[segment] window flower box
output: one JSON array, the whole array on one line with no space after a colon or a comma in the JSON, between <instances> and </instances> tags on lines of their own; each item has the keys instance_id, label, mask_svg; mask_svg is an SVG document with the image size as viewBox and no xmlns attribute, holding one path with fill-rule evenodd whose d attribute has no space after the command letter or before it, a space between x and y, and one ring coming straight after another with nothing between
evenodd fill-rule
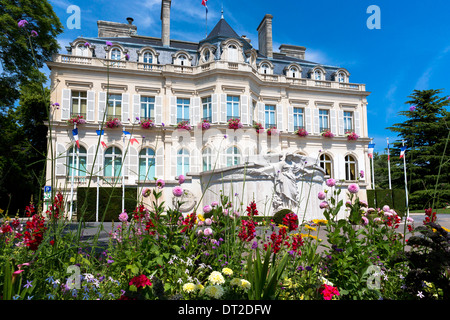
<instances>
[{"instance_id":1,"label":"window flower box","mask_svg":"<svg viewBox=\"0 0 450 320\"><path fill-rule=\"evenodd\" d=\"M144 119L140 121L140 124L143 129L150 129L154 127L155 126L155 122L154 124L153 120L149 119Z\"/></svg>"},{"instance_id":2,"label":"window flower box","mask_svg":"<svg viewBox=\"0 0 450 320\"><path fill-rule=\"evenodd\" d=\"M117 118L112 118L110 119L106 122L106 126L109 128L116 128L121 126L122 125L121 121Z\"/></svg>"},{"instance_id":3,"label":"window flower box","mask_svg":"<svg viewBox=\"0 0 450 320\"><path fill-rule=\"evenodd\" d=\"M232 118L228 120L228 128L231 129L239 129L243 127L242 122L241 124L240 119L236 118Z\"/></svg>"},{"instance_id":4,"label":"window flower box","mask_svg":"<svg viewBox=\"0 0 450 320\"><path fill-rule=\"evenodd\" d=\"M74 124L78 125L86 123L86 121L82 115L72 115L70 119L66 122L70 125L74 125Z\"/></svg>"},{"instance_id":5,"label":"window flower box","mask_svg":"<svg viewBox=\"0 0 450 320\"><path fill-rule=\"evenodd\" d=\"M176 128L178 129L182 129L190 131L192 128L190 124L189 125L189 121L185 120L182 121L181 121L177 124Z\"/></svg>"},{"instance_id":6,"label":"window flower box","mask_svg":"<svg viewBox=\"0 0 450 320\"><path fill-rule=\"evenodd\" d=\"M347 132L345 133L346 135L348 140L355 141L360 137L354 132Z\"/></svg>"},{"instance_id":7,"label":"window flower box","mask_svg":"<svg viewBox=\"0 0 450 320\"><path fill-rule=\"evenodd\" d=\"M276 127L272 127L268 129L267 130L267 134L270 135L275 135L279 134L279 132Z\"/></svg>"},{"instance_id":8,"label":"window flower box","mask_svg":"<svg viewBox=\"0 0 450 320\"><path fill-rule=\"evenodd\" d=\"M300 128L296 130L295 133L297 135L301 137L305 137L308 136L309 133L303 128Z\"/></svg>"},{"instance_id":9,"label":"window flower box","mask_svg":"<svg viewBox=\"0 0 450 320\"><path fill-rule=\"evenodd\" d=\"M330 131L332 130L326 129L328 130L324 130L321 134L323 137L328 138L333 138L334 136L334 134Z\"/></svg>"},{"instance_id":10,"label":"window flower box","mask_svg":"<svg viewBox=\"0 0 450 320\"><path fill-rule=\"evenodd\" d=\"M253 127L253 129L254 127L257 133L262 133L264 132L264 128L261 123L258 123L254 122Z\"/></svg>"},{"instance_id":11,"label":"window flower box","mask_svg":"<svg viewBox=\"0 0 450 320\"><path fill-rule=\"evenodd\" d=\"M209 129L211 125L209 120L205 119L200 123L199 123L198 127L202 129L203 130L207 130Z\"/></svg>"}]
</instances>

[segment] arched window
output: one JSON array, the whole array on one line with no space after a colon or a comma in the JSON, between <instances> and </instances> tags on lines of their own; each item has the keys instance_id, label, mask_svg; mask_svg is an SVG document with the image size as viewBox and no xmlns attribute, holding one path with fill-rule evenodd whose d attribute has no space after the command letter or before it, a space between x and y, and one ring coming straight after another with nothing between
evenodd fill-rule
<instances>
[{"instance_id":1,"label":"arched window","mask_svg":"<svg viewBox=\"0 0 450 320\"><path fill-rule=\"evenodd\" d=\"M268 64L264 63L265 64L262 64L260 68L261 68L261 72L264 74L269 74L270 72L269 73L270 68Z\"/></svg>"},{"instance_id":2,"label":"arched window","mask_svg":"<svg viewBox=\"0 0 450 320\"><path fill-rule=\"evenodd\" d=\"M228 60L231 62L237 62L238 60L238 50L236 46L232 44L228 46Z\"/></svg>"},{"instance_id":3,"label":"arched window","mask_svg":"<svg viewBox=\"0 0 450 320\"><path fill-rule=\"evenodd\" d=\"M187 65L187 58L186 56L182 54L183 55L179 55L178 58L179 64L183 66L183 65Z\"/></svg>"},{"instance_id":4,"label":"arched window","mask_svg":"<svg viewBox=\"0 0 450 320\"><path fill-rule=\"evenodd\" d=\"M189 172L189 161L190 155L188 150L184 148L183 148L179 150L177 154L177 175L186 175L187 172Z\"/></svg>"},{"instance_id":5,"label":"arched window","mask_svg":"<svg viewBox=\"0 0 450 320\"><path fill-rule=\"evenodd\" d=\"M204 149L203 148L202 155L203 171L207 171L212 170L212 156L211 149L208 147Z\"/></svg>"},{"instance_id":6,"label":"arched window","mask_svg":"<svg viewBox=\"0 0 450 320\"><path fill-rule=\"evenodd\" d=\"M114 60L120 60L121 58L121 53L120 49L116 48L115 48L111 50L111 59Z\"/></svg>"},{"instance_id":7,"label":"arched window","mask_svg":"<svg viewBox=\"0 0 450 320\"><path fill-rule=\"evenodd\" d=\"M328 177L332 177L332 161L330 156L326 154L321 154L319 158L319 163L321 167L321 168L325 170L325 176Z\"/></svg>"},{"instance_id":8,"label":"arched window","mask_svg":"<svg viewBox=\"0 0 450 320\"><path fill-rule=\"evenodd\" d=\"M154 63L153 58L153 54L150 52L145 52L143 55L143 62L146 63Z\"/></svg>"},{"instance_id":9,"label":"arched window","mask_svg":"<svg viewBox=\"0 0 450 320\"><path fill-rule=\"evenodd\" d=\"M154 177L156 177L155 170L155 151L151 148L145 148L140 151L139 156L139 180L153 180Z\"/></svg>"},{"instance_id":10,"label":"arched window","mask_svg":"<svg viewBox=\"0 0 450 320\"><path fill-rule=\"evenodd\" d=\"M323 75L321 70L315 70L314 73L314 79L317 80L323 80Z\"/></svg>"},{"instance_id":11,"label":"arched window","mask_svg":"<svg viewBox=\"0 0 450 320\"><path fill-rule=\"evenodd\" d=\"M68 168L68 176L71 177L72 175L72 169L73 171L73 175L76 176L86 176L87 169L86 168L86 162L87 156L86 149L82 146L78 149L73 147L69 149L68 154L67 164Z\"/></svg>"},{"instance_id":12,"label":"arched window","mask_svg":"<svg viewBox=\"0 0 450 320\"><path fill-rule=\"evenodd\" d=\"M80 56L87 57L88 55L88 51L89 49L83 44L79 44L76 46L75 55Z\"/></svg>"},{"instance_id":13,"label":"arched window","mask_svg":"<svg viewBox=\"0 0 450 320\"><path fill-rule=\"evenodd\" d=\"M295 67L291 67L290 70L290 76L294 78L298 78L300 77L299 70Z\"/></svg>"},{"instance_id":14,"label":"arched window","mask_svg":"<svg viewBox=\"0 0 450 320\"><path fill-rule=\"evenodd\" d=\"M121 175L122 173L122 153L120 149L114 146L109 148L105 151L104 160L104 176L107 177L117 177Z\"/></svg>"},{"instance_id":15,"label":"arched window","mask_svg":"<svg viewBox=\"0 0 450 320\"><path fill-rule=\"evenodd\" d=\"M210 51L209 49L205 49L203 54L203 58L205 62L209 62L211 55Z\"/></svg>"},{"instance_id":16,"label":"arched window","mask_svg":"<svg viewBox=\"0 0 450 320\"><path fill-rule=\"evenodd\" d=\"M229 147L226 151L226 166L228 166L239 165L241 162L241 154L239 150L236 146L232 146L234 147Z\"/></svg>"},{"instance_id":17,"label":"arched window","mask_svg":"<svg viewBox=\"0 0 450 320\"><path fill-rule=\"evenodd\" d=\"M343 72L339 72L338 75L338 82L345 82L345 74Z\"/></svg>"},{"instance_id":18,"label":"arched window","mask_svg":"<svg viewBox=\"0 0 450 320\"><path fill-rule=\"evenodd\" d=\"M352 180L356 180L356 161L354 157L350 155L346 155L348 156L345 156L345 179L348 181Z\"/></svg>"}]
</instances>

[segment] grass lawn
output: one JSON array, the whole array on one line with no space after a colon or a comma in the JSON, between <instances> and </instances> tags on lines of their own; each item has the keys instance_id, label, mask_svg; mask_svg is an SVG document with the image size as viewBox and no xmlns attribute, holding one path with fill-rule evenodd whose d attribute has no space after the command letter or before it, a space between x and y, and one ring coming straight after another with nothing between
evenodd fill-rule
<instances>
[{"instance_id":1,"label":"grass lawn","mask_svg":"<svg viewBox=\"0 0 450 320\"><path fill-rule=\"evenodd\" d=\"M450 214L450 208L440 208L438 209L432 210L438 214ZM410 213L425 213L425 210L410 210Z\"/></svg>"}]
</instances>

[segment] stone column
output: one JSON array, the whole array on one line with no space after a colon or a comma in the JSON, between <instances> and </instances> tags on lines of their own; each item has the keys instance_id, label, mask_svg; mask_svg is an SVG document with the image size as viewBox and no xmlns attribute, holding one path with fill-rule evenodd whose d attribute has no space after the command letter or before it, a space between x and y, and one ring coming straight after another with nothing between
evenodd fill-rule
<instances>
[{"instance_id":1,"label":"stone column","mask_svg":"<svg viewBox=\"0 0 450 320\"><path fill-rule=\"evenodd\" d=\"M163 46L167 46L166 47L170 46L170 16L171 0L162 0L161 13L161 19L162 23L161 28L161 38Z\"/></svg>"}]
</instances>

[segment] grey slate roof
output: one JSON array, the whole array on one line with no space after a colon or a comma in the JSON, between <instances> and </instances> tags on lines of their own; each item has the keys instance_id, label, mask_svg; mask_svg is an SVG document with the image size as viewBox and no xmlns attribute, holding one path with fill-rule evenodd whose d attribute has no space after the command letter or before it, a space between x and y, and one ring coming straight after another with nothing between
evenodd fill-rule
<instances>
[{"instance_id":1,"label":"grey slate roof","mask_svg":"<svg viewBox=\"0 0 450 320\"><path fill-rule=\"evenodd\" d=\"M227 38L240 38L239 36L226 21L223 17L222 17L209 34L205 40L207 40L220 37Z\"/></svg>"}]
</instances>

